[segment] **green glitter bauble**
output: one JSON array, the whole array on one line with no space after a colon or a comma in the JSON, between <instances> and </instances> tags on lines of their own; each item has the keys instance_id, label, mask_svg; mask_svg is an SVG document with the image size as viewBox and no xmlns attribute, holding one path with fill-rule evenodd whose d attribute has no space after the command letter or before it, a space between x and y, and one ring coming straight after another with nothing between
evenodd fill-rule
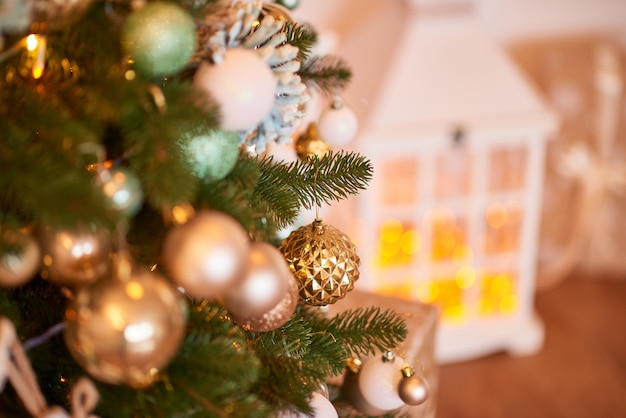
<instances>
[{"instance_id":1,"label":"green glitter bauble","mask_svg":"<svg viewBox=\"0 0 626 418\"><path fill-rule=\"evenodd\" d=\"M122 47L134 62L137 71L147 76L162 77L174 74L183 69L191 57L196 47L195 25L190 15L181 7L171 3L163 2L148 3L148 4L128 17L122 30Z\"/></svg>"},{"instance_id":2,"label":"green glitter bauble","mask_svg":"<svg viewBox=\"0 0 626 418\"><path fill-rule=\"evenodd\" d=\"M213 130L214 131L187 135L187 139L183 145L186 158L192 172L204 181L208 183L223 179L233 168L238 160L239 150L239 141L236 133L227 131Z\"/></svg>"}]
</instances>

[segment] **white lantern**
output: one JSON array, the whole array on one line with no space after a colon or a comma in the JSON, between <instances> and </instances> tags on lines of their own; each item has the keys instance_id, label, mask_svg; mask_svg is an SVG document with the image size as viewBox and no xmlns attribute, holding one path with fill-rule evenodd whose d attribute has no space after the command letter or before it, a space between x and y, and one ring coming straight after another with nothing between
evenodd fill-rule
<instances>
[{"instance_id":1,"label":"white lantern","mask_svg":"<svg viewBox=\"0 0 626 418\"><path fill-rule=\"evenodd\" d=\"M463 360L503 349L518 354L531 354L543 345L543 327L533 311L535 277L545 152L548 137L556 129L557 121L512 62L481 30L472 18L418 18L418 12L408 17L407 28L381 82L370 114L361 119L361 129L353 147L371 160L374 167L373 181L354 206L356 224L346 227L353 235L363 261L362 286L372 291L430 303L440 307L441 325L436 348L439 362ZM356 38L345 41L355 47L358 42Z\"/></svg>"}]
</instances>

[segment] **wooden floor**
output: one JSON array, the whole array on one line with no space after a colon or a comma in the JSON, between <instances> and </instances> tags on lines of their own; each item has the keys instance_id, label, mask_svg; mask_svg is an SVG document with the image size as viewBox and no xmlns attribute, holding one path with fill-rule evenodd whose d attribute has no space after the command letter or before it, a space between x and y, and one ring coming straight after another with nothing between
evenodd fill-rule
<instances>
[{"instance_id":1,"label":"wooden floor","mask_svg":"<svg viewBox=\"0 0 626 418\"><path fill-rule=\"evenodd\" d=\"M502 352L477 360L441 366L437 418L601 418L626 417L626 279L572 278L550 289L540 292L536 299L537 310L546 327L545 345L540 353L532 356L514 358Z\"/></svg>"}]
</instances>

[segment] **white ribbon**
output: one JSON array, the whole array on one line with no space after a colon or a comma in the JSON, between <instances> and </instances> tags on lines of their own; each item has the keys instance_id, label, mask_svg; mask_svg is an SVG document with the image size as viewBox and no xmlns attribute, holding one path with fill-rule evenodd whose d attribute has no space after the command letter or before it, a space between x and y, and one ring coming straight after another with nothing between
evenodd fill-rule
<instances>
[{"instance_id":1,"label":"white ribbon","mask_svg":"<svg viewBox=\"0 0 626 418\"><path fill-rule=\"evenodd\" d=\"M12 386L28 412L35 418L98 418L90 413L95 407L99 399L99 395L93 382L86 378L80 378L76 383L71 393L72 414L57 406L49 407L38 385L36 377L28 359L17 337L15 328L11 321L4 317L0 317L0 392L4 390L5 385L8 381Z\"/></svg>"},{"instance_id":2,"label":"white ribbon","mask_svg":"<svg viewBox=\"0 0 626 418\"><path fill-rule=\"evenodd\" d=\"M599 241L605 239L602 229L598 229L598 217L611 194L623 197L626 193L626 164L619 161L609 161L601 157L584 144L576 144L563 153L556 168L559 174L578 183L581 188L579 199L572 204L578 207L578 212L572 223L571 238L557 259L548 266L539 270L537 284L539 288L547 288L552 286L568 276L578 264L585 254L592 256L599 251Z\"/></svg>"}]
</instances>

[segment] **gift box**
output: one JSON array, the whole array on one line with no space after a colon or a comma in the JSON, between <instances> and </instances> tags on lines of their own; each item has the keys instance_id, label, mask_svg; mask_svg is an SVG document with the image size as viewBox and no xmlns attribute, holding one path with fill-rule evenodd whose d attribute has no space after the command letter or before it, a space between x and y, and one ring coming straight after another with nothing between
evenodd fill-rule
<instances>
[{"instance_id":1,"label":"gift box","mask_svg":"<svg viewBox=\"0 0 626 418\"><path fill-rule=\"evenodd\" d=\"M427 418L434 418L436 414L438 379L439 380L438 366L435 356L435 345L438 320L438 313L435 307L418 302L414 302L368 292L354 290L343 299L333 304L328 306L328 315L332 316L349 309L356 309L362 307L378 306L382 310L391 309L402 316L406 322L408 330L407 336L403 343L393 351L398 357L415 368L416 373L425 381L428 387L428 397L422 404L414 406L404 405L398 411L402 414L414 417ZM373 362L380 361L380 356L378 355L360 359L364 362L372 361ZM344 376L331 382L341 387L344 382ZM397 373L402 373L398 368Z\"/></svg>"}]
</instances>

